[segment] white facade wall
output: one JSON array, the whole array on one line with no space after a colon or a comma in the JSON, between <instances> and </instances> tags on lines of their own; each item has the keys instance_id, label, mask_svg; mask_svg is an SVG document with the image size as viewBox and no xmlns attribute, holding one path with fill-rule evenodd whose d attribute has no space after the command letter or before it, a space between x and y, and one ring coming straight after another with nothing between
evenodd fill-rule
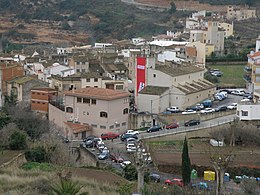
<instances>
[{"instance_id":1,"label":"white facade wall","mask_svg":"<svg viewBox=\"0 0 260 195\"><path fill-rule=\"evenodd\" d=\"M238 104L237 109L237 116L239 119L240 120L260 120L260 104Z\"/></svg>"},{"instance_id":2,"label":"white facade wall","mask_svg":"<svg viewBox=\"0 0 260 195\"><path fill-rule=\"evenodd\" d=\"M96 104L77 103L77 97L69 96L65 96L65 107L72 107L74 111L73 113L66 113L66 119L68 120L75 119L82 124L86 123L92 125L93 131L93 135L100 136L101 133L110 132L122 133L127 130L128 122L128 114L123 114L123 110L126 108L129 108L129 103L128 98L123 98L109 101L96 99ZM107 112L108 118L100 117L100 112ZM103 125L107 128L102 128ZM118 127L115 126L118 125Z\"/></svg>"},{"instance_id":3,"label":"white facade wall","mask_svg":"<svg viewBox=\"0 0 260 195\"><path fill-rule=\"evenodd\" d=\"M96 83L94 78L90 78L90 83L89 81L88 83L86 78L82 78L81 81L81 88L92 87L104 88L106 87L102 85L102 78L97 78L97 80Z\"/></svg>"}]
</instances>

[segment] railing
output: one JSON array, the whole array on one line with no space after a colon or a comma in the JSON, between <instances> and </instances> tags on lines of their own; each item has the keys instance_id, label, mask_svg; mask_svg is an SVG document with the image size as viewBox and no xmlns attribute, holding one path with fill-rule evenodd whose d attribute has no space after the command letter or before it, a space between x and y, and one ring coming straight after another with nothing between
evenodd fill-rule
<instances>
[{"instance_id":1,"label":"railing","mask_svg":"<svg viewBox=\"0 0 260 195\"><path fill-rule=\"evenodd\" d=\"M231 116L226 117L219 120L216 119L216 121L213 120L204 122L199 125L193 126L183 126L178 128L172 129L164 129L160 131L156 132L148 133L143 133L139 135L139 138L142 139L148 139L165 136L188 132L195 131L196 131L209 128L214 127L225 124L233 122L235 119L236 118L235 115L231 115Z\"/></svg>"},{"instance_id":2,"label":"railing","mask_svg":"<svg viewBox=\"0 0 260 195\"><path fill-rule=\"evenodd\" d=\"M251 76L245 74L244 76L243 74L243 79L247 82L251 82Z\"/></svg>"}]
</instances>

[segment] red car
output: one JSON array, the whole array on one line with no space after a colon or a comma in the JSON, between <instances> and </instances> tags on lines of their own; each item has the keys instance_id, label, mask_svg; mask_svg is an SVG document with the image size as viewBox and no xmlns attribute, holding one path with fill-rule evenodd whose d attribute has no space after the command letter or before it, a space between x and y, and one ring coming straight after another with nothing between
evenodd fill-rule
<instances>
[{"instance_id":1,"label":"red car","mask_svg":"<svg viewBox=\"0 0 260 195\"><path fill-rule=\"evenodd\" d=\"M184 186L183 180L181 179L175 178L173 179L169 179L165 180L165 184L170 185L176 185L182 187Z\"/></svg>"},{"instance_id":2,"label":"red car","mask_svg":"<svg viewBox=\"0 0 260 195\"><path fill-rule=\"evenodd\" d=\"M179 126L179 124L177 123L170 123L172 124L169 124L164 128L168 129L172 129L180 127Z\"/></svg>"},{"instance_id":3,"label":"red car","mask_svg":"<svg viewBox=\"0 0 260 195\"><path fill-rule=\"evenodd\" d=\"M106 133L102 134L101 133L101 138L104 140L108 139L112 139L119 138L120 134L115 133L111 132Z\"/></svg>"},{"instance_id":4,"label":"red car","mask_svg":"<svg viewBox=\"0 0 260 195\"><path fill-rule=\"evenodd\" d=\"M121 159L121 157L116 155L110 154L110 157L111 161L115 162L116 163L122 163L124 161L122 157Z\"/></svg>"}]
</instances>

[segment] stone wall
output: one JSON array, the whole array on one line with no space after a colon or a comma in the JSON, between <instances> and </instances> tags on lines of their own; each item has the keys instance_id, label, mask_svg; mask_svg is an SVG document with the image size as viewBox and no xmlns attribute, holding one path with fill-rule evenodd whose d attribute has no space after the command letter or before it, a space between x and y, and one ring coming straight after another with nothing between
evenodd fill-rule
<instances>
[{"instance_id":1,"label":"stone wall","mask_svg":"<svg viewBox=\"0 0 260 195\"><path fill-rule=\"evenodd\" d=\"M15 157L9 161L1 165L0 168L5 168L9 167L7 168L11 167L14 168L21 167L24 163L28 162L27 161L25 157L25 154L23 153L18 154L16 157Z\"/></svg>"}]
</instances>

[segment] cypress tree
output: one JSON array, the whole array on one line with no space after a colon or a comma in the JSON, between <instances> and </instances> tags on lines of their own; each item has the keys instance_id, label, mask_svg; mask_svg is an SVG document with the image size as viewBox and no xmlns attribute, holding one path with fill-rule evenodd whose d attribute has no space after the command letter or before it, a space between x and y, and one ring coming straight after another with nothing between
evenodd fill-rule
<instances>
[{"instance_id":1,"label":"cypress tree","mask_svg":"<svg viewBox=\"0 0 260 195\"><path fill-rule=\"evenodd\" d=\"M186 185L190 183L191 168L191 166L188 150L188 143L186 139L186 136L183 144L182 159L182 178L185 186Z\"/></svg>"}]
</instances>

